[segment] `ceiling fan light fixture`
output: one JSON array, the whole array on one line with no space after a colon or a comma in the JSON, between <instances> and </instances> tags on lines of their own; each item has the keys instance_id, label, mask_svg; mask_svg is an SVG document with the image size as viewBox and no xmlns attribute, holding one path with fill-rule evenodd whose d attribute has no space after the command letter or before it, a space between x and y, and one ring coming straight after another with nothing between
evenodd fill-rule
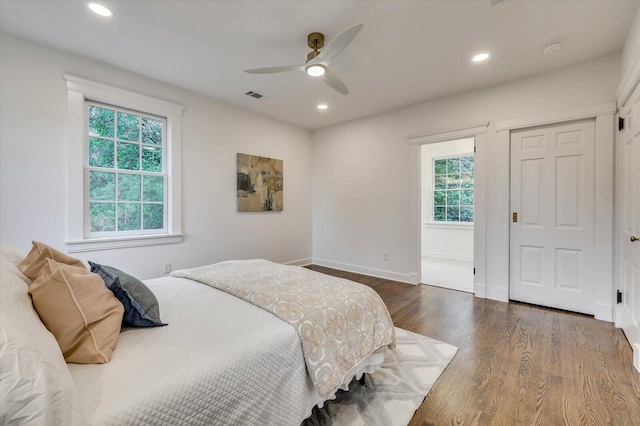
<instances>
[{"instance_id":1,"label":"ceiling fan light fixture","mask_svg":"<svg viewBox=\"0 0 640 426\"><path fill-rule=\"evenodd\" d=\"M322 65L318 64L314 64L305 68L306 73L310 76L314 77L318 77L324 75L325 71L325 67Z\"/></svg>"},{"instance_id":2,"label":"ceiling fan light fixture","mask_svg":"<svg viewBox=\"0 0 640 426\"><path fill-rule=\"evenodd\" d=\"M106 7L97 3L89 3L88 6L93 12L101 16L108 17L112 16L113 13Z\"/></svg>"},{"instance_id":3,"label":"ceiling fan light fixture","mask_svg":"<svg viewBox=\"0 0 640 426\"><path fill-rule=\"evenodd\" d=\"M490 57L489 53L483 52L484 53L480 53L474 56L472 59L475 62L481 62L486 60Z\"/></svg>"}]
</instances>

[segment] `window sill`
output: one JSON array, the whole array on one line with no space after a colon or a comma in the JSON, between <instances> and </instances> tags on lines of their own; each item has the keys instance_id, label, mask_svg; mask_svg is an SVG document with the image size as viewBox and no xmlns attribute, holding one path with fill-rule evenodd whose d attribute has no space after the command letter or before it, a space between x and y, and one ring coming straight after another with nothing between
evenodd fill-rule
<instances>
[{"instance_id":1,"label":"window sill","mask_svg":"<svg viewBox=\"0 0 640 426\"><path fill-rule=\"evenodd\" d=\"M442 229L457 230L472 230L474 226L473 223L445 223L425 222L424 225L428 228Z\"/></svg>"},{"instance_id":2,"label":"window sill","mask_svg":"<svg viewBox=\"0 0 640 426\"><path fill-rule=\"evenodd\" d=\"M93 251L146 246L170 244L180 243L183 239L183 234L164 234L160 235L151 235L137 236L102 238L80 240L76 241L69 241L65 242L68 253L72 253Z\"/></svg>"}]
</instances>

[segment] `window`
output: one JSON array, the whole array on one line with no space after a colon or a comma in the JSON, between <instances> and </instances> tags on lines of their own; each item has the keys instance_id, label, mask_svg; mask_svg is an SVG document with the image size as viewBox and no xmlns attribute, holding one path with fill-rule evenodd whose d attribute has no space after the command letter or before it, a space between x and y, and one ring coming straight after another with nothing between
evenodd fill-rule
<instances>
[{"instance_id":1,"label":"window","mask_svg":"<svg viewBox=\"0 0 640 426\"><path fill-rule=\"evenodd\" d=\"M67 84L68 104L68 159L68 222L67 251L71 253L85 251L175 243L181 242L181 128L183 107L173 103L68 75L64 75Z\"/></svg>"},{"instance_id":2,"label":"window","mask_svg":"<svg viewBox=\"0 0 640 426\"><path fill-rule=\"evenodd\" d=\"M473 223L474 177L474 156L459 156L438 159L434 159L433 194L433 222Z\"/></svg>"},{"instance_id":3,"label":"window","mask_svg":"<svg viewBox=\"0 0 640 426\"><path fill-rule=\"evenodd\" d=\"M87 237L104 236L115 236L166 233L166 184L167 178L164 153L166 152L165 135L166 119L102 104L87 103L87 116L88 120L86 182L85 206L86 210L86 232Z\"/></svg>"}]
</instances>

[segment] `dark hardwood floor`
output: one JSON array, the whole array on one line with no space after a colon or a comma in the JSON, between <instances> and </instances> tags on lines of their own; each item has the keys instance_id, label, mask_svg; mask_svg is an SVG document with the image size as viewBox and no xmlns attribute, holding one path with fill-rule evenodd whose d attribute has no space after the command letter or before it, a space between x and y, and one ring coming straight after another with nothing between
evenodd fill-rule
<instances>
[{"instance_id":1,"label":"dark hardwood floor","mask_svg":"<svg viewBox=\"0 0 640 426\"><path fill-rule=\"evenodd\" d=\"M471 294L424 285L412 285L310 265L312 270L349 279L369 286L378 292L387 305L396 326L458 346L460 350L421 404L409 426L445 425L640 425L640 375L632 366L632 350L622 331L611 324L589 316L513 302L507 303L477 298Z\"/></svg>"}]
</instances>

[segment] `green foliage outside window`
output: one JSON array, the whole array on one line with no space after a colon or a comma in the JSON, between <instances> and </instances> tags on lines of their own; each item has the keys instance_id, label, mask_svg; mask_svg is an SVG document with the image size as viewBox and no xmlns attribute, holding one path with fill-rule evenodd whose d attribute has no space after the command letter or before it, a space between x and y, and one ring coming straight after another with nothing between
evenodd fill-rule
<instances>
[{"instance_id":1,"label":"green foliage outside window","mask_svg":"<svg viewBox=\"0 0 640 426\"><path fill-rule=\"evenodd\" d=\"M455 157L439 159L434 160L434 166L433 217L435 222L458 222L473 223L474 173L474 156L466 156L464 157Z\"/></svg>"},{"instance_id":2,"label":"green foliage outside window","mask_svg":"<svg viewBox=\"0 0 640 426\"><path fill-rule=\"evenodd\" d=\"M90 232L103 232L149 230L163 229L165 222L165 194L166 178L164 174L163 163L164 147L163 142L164 122L155 118L95 105L88 105L88 136L89 196L88 205Z\"/></svg>"}]
</instances>

